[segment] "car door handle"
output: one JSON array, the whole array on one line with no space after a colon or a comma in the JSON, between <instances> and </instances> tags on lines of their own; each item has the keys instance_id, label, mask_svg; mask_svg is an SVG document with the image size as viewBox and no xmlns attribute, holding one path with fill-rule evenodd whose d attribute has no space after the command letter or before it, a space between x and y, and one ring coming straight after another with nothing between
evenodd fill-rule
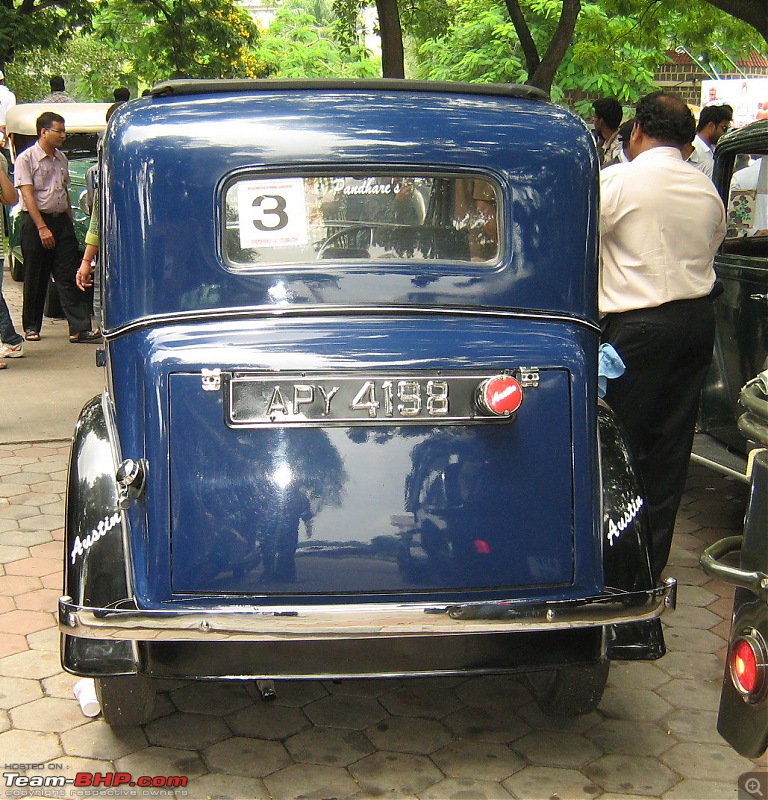
<instances>
[{"instance_id":1,"label":"car door handle","mask_svg":"<svg viewBox=\"0 0 768 800\"><path fill-rule=\"evenodd\" d=\"M749 296L749 300L759 301L768 304L768 293L754 293Z\"/></svg>"}]
</instances>

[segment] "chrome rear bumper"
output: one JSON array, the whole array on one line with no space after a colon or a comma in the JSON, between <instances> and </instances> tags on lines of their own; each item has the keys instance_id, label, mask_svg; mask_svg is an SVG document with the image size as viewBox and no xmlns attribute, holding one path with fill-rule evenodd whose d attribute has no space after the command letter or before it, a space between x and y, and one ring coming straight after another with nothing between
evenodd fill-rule
<instances>
[{"instance_id":1,"label":"chrome rear bumper","mask_svg":"<svg viewBox=\"0 0 768 800\"><path fill-rule=\"evenodd\" d=\"M66 596L59 599L59 629L66 635L84 638L149 641L290 641L359 638L434 636L566 630L653 619L676 606L676 580L668 577L662 585L650 590L635 592L613 592L573 601L529 603L511 600L462 604L392 603L303 606L230 606L205 609L141 609L125 607L108 609L79 606Z\"/></svg>"}]
</instances>

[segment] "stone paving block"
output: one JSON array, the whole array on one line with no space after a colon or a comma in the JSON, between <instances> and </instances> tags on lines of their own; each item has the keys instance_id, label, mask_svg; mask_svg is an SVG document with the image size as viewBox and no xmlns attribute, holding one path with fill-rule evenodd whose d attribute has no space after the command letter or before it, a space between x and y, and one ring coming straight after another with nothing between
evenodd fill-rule
<instances>
[{"instance_id":1,"label":"stone paving block","mask_svg":"<svg viewBox=\"0 0 768 800\"><path fill-rule=\"evenodd\" d=\"M39 513L37 507L13 504L7 507L3 512L3 517L6 519L20 520L27 517L33 516Z\"/></svg>"},{"instance_id":2,"label":"stone paving block","mask_svg":"<svg viewBox=\"0 0 768 800\"><path fill-rule=\"evenodd\" d=\"M2 544L0 547L0 561L7 566L9 563L23 559L28 557L29 553L27 547L23 545L15 545ZM7 590L4 587L7 582L3 577L0 581L0 593L7 594L14 594L13 589ZM6 531L3 535L5 539L8 534ZM14 523L16 529L18 529L18 524Z\"/></svg>"},{"instance_id":3,"label":"stone paving block","mask_svg":"<svg viewBox=\"0 0 768 800\"><path fill-rule=\"evenodd\" d=\"M504 788L493 782L474 779L466 778L462 779L447 779L437 783L420 794L420 800L507 800L512 797Z\"/></svg>"},{"instance_id":4,"label":"stone paving block","mask_svg":"<svg viewBox=\"0 0 768 800\"><path fill-rule=\"evenodd\" d=\"M434 719L439 719L461 708L464 704L452 690L409 685L407 681L404 686L395 691L383 694L379 699L383 707L393 715L404 716L413 716Z\"/></svg>"},{"instance_id":5,"label":"stone paving block","mask_svg":"<svg viewBox=\"0 0 768 800\"><path fill-rule=\"evenodd\" d=\"M50 628L27 635L26 639L30 648L36 650L42 650L55 652L59 652L60 639L57 627L51 626Z\"/></svg>"},{"instance_id":6,"label":"stone paving block","mask_svg":"<svg viewBox=\"0 0 768 800\"><path fill-rule=\"evenodd\" d=\"M46 733L35 731L13 729L0 734L0 762L6 769L8 764L22 763L44 763L58 758L63 755L58 736L52 733Z\"/></svg>"},{"instance_id":7,"label":"stone paving block","mask_svg":"<svg viewBox=\"0 0 768 800\"><path fill-rule=\"evenodd\" d=\"M43 696L39 681L32 679L28 679L17 677L0 677L0 708L5 709L11 709L34 701L39 699Z\"/></svg>"},{"instance_id":8,"label":"stone paving block","mask_svg":"<svg viewBox=\"0 0 768 800\"><path fill-rule=\"evenodd\" d=\"M243 685L239 682L211 681L197 681L188 683L180 688L170 692L170 697L173 703L179 711L207 714L225 715L252 704L252 699Z\"/></svg>"},{"instance_id":9,"label":"stone paving block","mask_svg":"<svg viewBox=\"0 0 768 800\"><path fill-rule=\"evenodd\" d=\"M676 652L684 651L690 654L701 653L716 653L723 645L723 639L710 631L703 631L698 629L680 628L667 628L665 630L665 640L669 651Z\"/></svg>"},{"instance_id":10,"label":"stone paving block","mask_svg":"<svg viewBox=\"0 0 768 800\"><path fill-rule=\"evenodd\" d=\"M605 754L616 753L640 756L657 756L676 745L678 740L672 735L675 731L669 731L665 724L639 726L635 720L615 720L607 719L589 730L584 734Z\"/></svg>"},{"instance_id":11,"label":"stone paving block","mask_svg":"<svg viewBox=\"0 0 768 800\"><path fill-rule=\"evenodd\" d=\"M0 633L0 658L17 653L22 652L28 647L26 638L22 635L18 634L14 634Z\"/></svg>"},{"instance_id":12,"label":"stone paving block","mask_svg":"<svg viewBox=\"0 0 768 800\"><path fill-rule=\"evenodd\" d=\"M77 702L74 697L70 700L52 697L44 697L32 702L10 709L10 714L12 722L15 728L28 730L60 733L87 722L88 718L83 715Z\"/></svg>"},{"instance_id":13,"label":"stone paving block","mask_svg":"<svg viewBox=\"0 0 768 800\"><path fill-rule=\"evenodd\" d=\"M285 747L278 742L255 740L244 737L236 736L207 748L202 752L211 770L252 777L262 778L290 765L292 761Z\"/></svg>"},{"instance_id":14,"label":"stone paving block","mask_svg":"<svg viewBox=\"0 0 768 800\"><path fill-rule=\"evenodd\" d=\"M63 592L62 577L60 573L43 576L40 581L44 589L55 589L60 596Z\"/></svg>"},{"instance_id":15,"label":"stone paving block","mask_svg":"<svg viewBox=\"0 0 768 800\"><path fill-rule=\"evenodd\" d=\"M672 710L672 706L655 692L640 689L632 690L624 688L618 691L609 687L606 691L600 704L600 711L607 717L613 719L630 719L648 721L656 721L665 716Z\"/></svg>"},{"instance_id":16,"label":"stone paving block","mask_svg":"<svg viewBox=\"0 0 768 800\"><path fill-rule=\"evenodd\" d=\"M408 717L389 717L366 729L365 733L378 750L386 750L404 753L429 754L451 741L454 736L437 720Z\"/></svg>"},{"instance_id":17,"label":"stone paving block","mask_svg":"<svg viewBox=\"0 0 768 800\"><path fill-rule=\"evenodd\" d=\"M58 600L62 592L54 589L39 589L16 596L15 602L16 606L19 610L44 611L53 613L57 607Z\"/></svg>"},{"instance_id":18,"label":"stone paving block","mask_svg":"<svg viewBox=\"0 0 768 800\"><path fill-rule=\"evenodd\" d=\"M16 609L14 598L6 596L0 595L0 614Z\"/></svg>"},{"instance_id":19,"label":"stone paving block","mask_svg":"<svg viewBox=\"0 0 768 800\"><path fill-rule=\"evenodd\" d=\"M347 695L332 695L316 701L305 706L304 710L313 724L328 727L348 728L362 730L387 717L387 713L375 697Z\"/></svg>"},{"instance_id":20,"label":"stone paving block","mask_svg":"<svg viewBox=\"0 0 768 800\"><path fill-rule=\"evenodd\" d=\"M60 739L64 752L70 756L89 757L112 761L147 748L148 742L145 734L141 728L133 727L111 728L101 717L92 719L86 724L72 729L61 734Z\"/></svg>"},{"instance_id":21,"label":"stone paving block","mask_svg":"<svg viewBox=\"0 0 768 800\"><path fill-rule=\"evenodd\" d=\"M1 733L10 729L11 725L9 712L6 710L0 710L0 733Z\"/></svg>"},{"instance_id":22,"label":"stone paving block","mask_svg":"<svg viewBox=\"0 0 768 800\"><path fill-rule=\"evenodd\" d=\"M35 558L45 558L55 560L59 565L59 574L61 571L61 562L63 555L63 549L60 543L48 541L44 543L30 547L30 555Z\"/></svg>"},{"instance_id":23,"label":"stone paving block","mask_svg":"<svg viewBox=\"0 0 768 800\"><path fill-rule=\"evenodd\" d=\"M479 741L484 741L502 743L509 743L528 733L531 729L519 714L511 714L507 709L467 706L443 719L443 724L458 737Z\"/></svg>"},{"instance_id":24,"label":"stone paving block","mask_svg":"<svg viewBox=\"0 0 768 800\"><path fill-rule=\"evenodd\" d=\"M6 565L6 573L9 575L32 576L39 577L50 574L60 574L62 568L61 559L56 559L36 557L28 557Z\"/></svg>"},{"instance_id":25,"label":"stone paving block","mask_svg":"<svg viewBox=\"0 0 768 800\"><path fill-rule=\"evenodd\" d=\"M301 709L279 705L277 702L265 702L257 700L249 705L230 714L224 718L234 734L256 738L276 740L281 741L311 726L310 722Z\"/></svg>"},{"instance_id":26,"label":"stone paving block","mask_svg":"<svg viewBox=\"0 0 768 800\"><path fill-rule=\"evenodd\" d=\"M544 766L528 766L501 783L503 787L517 800L543 800L547 798L560 798L567 800L578 798L592 798L601 794L601 789L586 777L581 771Z\"/></svg>"},{"instance_id":27,"label":"stone paving block","mask_svg":"<svg viewBox=\"0 0 768 800\"><path fill-rule=\"evenodd\" d=\"M0 659L0 675L12 677L39 679L51 676L61 671L59 656L52 653L30 650L19 654Z\"/></svg>"},{"instance_id":28,"label":"stone paving block","mask_svg":"<svg viewBox=\"0 0 768 800\"><path fill-rule=\"evenodd\" d=\"M598 759L584 768L583 772L605 791L634 794L645 796L660 796L678 783L680 779L677 774L660 763L658 759L645 757L620 755L607 755Z\"/></svg>"},{"instance_id":29,"label":"stone paving block","mask_svg":"<svg viewBox=\"0 0 768 800\"><path fill-rule=\"evenodd\" d=\"M36 532L42 529L51 529L60 523L60 517L48 514L39 514L38 514L19 520L19 529L23 530Z\"/></svg>"},{"instance_id":30,"label":"stone paving block","mask_svg":"<svg viewBox=\"0 0 768 800\"><path fill-rule=\"evenodd\" d=\"M207 771L205 764L199 754L179 749L151 746L142 750L133 752L114 761L116 770L128 772L135 775L152 775L198 777Z\"/></svg>"},{"instance_id":31,"label":"stone paving block","mask_svg":"<svg viewBox=\"0 0 768 800\"><path fill-rule=\"evenodd\" d=\"M584 736L570 732L540 731L534 731L511 743L510 747L530 764L535 764L566 768L579 768L589 763L599 757L601 753L590 740Z\"/></svg>"},{"instance_id":32,"label":"stone paving block","mask_svg":"<svg viewBox=\"0 0 768 800\"><path fill-rule=\"evenodd\" d=\"M705 573L697 566L675 566L674 568L670 567L664 572L676 578L681 592L683 592L685 586L704 586L709 580Z\"/></svg>"},{"instance_id":33,"label":"stone paving block","mask_svg":"<svg viewBox=\"0 0 768 800\"><path fill-rule=\"evenodd\" d=\"M659 688L656 693L665 699L674 707L680 709L707 709L715 711L718 707L719 703L721 685L720 681L703 681L678 679Z\"/></svg>"},{"instance_id":34,"label":"stone paving block","mask_svg":"<svg viewBox=\"0 0 768 800\"><path fill-rule=\"evenodd\" d=\"M232 732L220 717L208 715L176 712L151 722L144 727L144 731L149 741L153 745L193 750L199 750L230 737Z\"/></svg>"},{"instance_id":35,"label":"stone paving block","mask_svg":"<svg viewBox=\"0 0 768 800\"><path fill-rule=\"evenodd\" d=\"M49 542L51 537L49 531L36 529L30 530L23 529L19 526L17 530L4 532L2 536L4 543L9 546L23 547L26 551L25 558L29 553L32 547Z\"/></svg>"},{"instance_id":36,"label":"stone paving block","mask_svg":"<svg viewBox=\"0 0 768 800\"><path fill-rule=\"evenodd\" d=\"M751 761L738 755L724 742L717 744L704 744L687 742L678 745L661 755L661 761L684 777L699 780L708 780L726 783L730 781L736 782L739 775L754 768Z\"/></svg>"},{"instance_id":37,"label":"stone paving block","mask_svg":"<svg viewBox=\"0 0 768 800\"><path fill-rule=\"evenodd\" d=\"M341 800L355 794L359 788L347 771L339 767L310 764L294 764L266 777L263 781L270 792L270 796L276 800L295 800L300 797L304 800L326 800L331 797Z\"/></svg>"},{"instance_id":38,"label":"stone paving block","mask_svg":"<svg viewBox=\"0 0 768 800\"><path fill-rule=\"evenodd\" d=\"M600 722L603 718L599 711L577 717L572 717L554 714L549 712L542 712L536 702L532 701L515 709L515 715L528 725L529 729L555 731L560 732L567 731L573 733L582 733Z\"/></svg>"},{"instance_id":39,"label":"stone paving block","mask_svg":"<svg viewBox=\"0 0 768 800\"><path fill-rule=\"evenodd\" d=\"M679 678L705 681L711 680L718 675L722 676L724 662L713 653L699 653L693 654L683 651L669 652L655 664L672 678Z\"/></svg>"},{"instance_id":40,"label":"stone paving block","mask_svg":"<svg viewBox=\"0 0 768 800\"><path fill-rule=\"evenodd\" d=\"M722 743L722 739L716 729L717 715L717 710L689 708L675 710L659 723L679 741L709 743Z\"/></svg>"},{"instance_id":41,"label":"stone paving block","mask_svg":"<svg viewBox=\"0 0 768 800\"><path fill-rule=\"evenodd\" d=\"M208 798L215 800L273 800L263 781L259 779L219 773L210 773L189 781L186 788L190 798Z\"/></svg>"},{"instance_id":42,"label":"stone paving block","mask_svg":"<svg viewBox=\"0 0 768 800\"><path fill-rule=\"evenodd\" d=\"M431 755L432 760L448 778L467 779L479 781L493 781L500 782L526 766L522 758L507 745L458 739L453 741Z\"/></svg>"},{"instance_id":43,"label":"stone paving block","mask_svg":"<svg viewBox=\"0 0 768 800\"><path fill-rule=\"evenodd\" d=\"M672 629L681 627L694 628L704 630L709 630L723 621L721 617L709 610L701 607L679 605L675 612L669 615L666 620L668 627Z\"/></svg>"},{"instance_id":44,"label":"stone paving block","mask_svg":"<svg viewBox=\"0 0 768 800\"><path fill-rule=\"evenodd\" d=\"M346 766L376 751L370 740L362 731L338 729L314 726L287 739L284 744L295 762L321 764L335 766Z\"/></svg>"},{"instance_id":45,"label":"stone paving block","mask_svg":"<svg viewBox=\"0 0 768 800\"><path fill-rule=\"evenodd\" d=\"M0 595L13 596L29 591L33 591L42 587L41 581L35 577L27 576L10 575L6 574L0 578ZM6 570L8 565L6 563Z\"/></svg>"},{"instance_id":46,"label":"stone paving block","mask_svg":"<svg viewBox=\"0 0 768 800\"><path fill-rule=\"evenodd\" d=\"M643 689L654 690L667 683L670 679L669 675L662 670L663 659L653 662L611 662L607 685L618 691Z\"/></svg>"},{"instance_id":47,"label":"stone paving block","mask_svg":"<svg viewBox=\"0 0 768 800\"><path fill-rule=\"evenodd\" d=\"M24 635L45 629L51 626L53 621L52 613L41 612L37 611L29 611L13 610L0 615L0 632L4 633L19 634Z\"/></svg>"},{"instance_id":48,"label":"stone paving block","mask_svg":"<svg viewBox=\"0 0 768 800\"><path fill-rule=\"evenodd\" d=\"M684 779L669 791L664 794L664 800L738 800L738 787L736 782L728 783L721 783L708 781Z\"/></svg>"},{"instance_id":49,"label":"stone paving block","mask_svg":"<svg viewBox=\"0 0 768 800\"><path fill-rule=\"evenodd\" d=\"M376 794L380 792L392 790L409 794L417 794L444 778L440 770L426 756L379 751L360 760L349 766L350 772L360 785L363 791Z\"/></svg>"}]
</instances>

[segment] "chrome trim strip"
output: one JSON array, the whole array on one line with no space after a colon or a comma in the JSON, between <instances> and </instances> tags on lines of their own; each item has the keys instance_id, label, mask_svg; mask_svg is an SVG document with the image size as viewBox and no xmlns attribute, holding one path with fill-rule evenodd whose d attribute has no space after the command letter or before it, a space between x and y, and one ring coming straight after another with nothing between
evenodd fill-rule
<instances>
[{"instance_id":1,"label":"chrome trim strip","mask_svg":"<svg viewBox=\"0 0 768 800\"><path fill-rule=\"evenodd\" d=\"M304 606L256 606L221 607L208 610L192 609L144 610L133 608L95 608L76 605L66 596L59 599L59 629L63 634L86 638L155 641L288 641L391 637L436 636L486 633L537 632L602 626L617 623L654 619L676 604L676 580L668 577L662 585L651 590L634 592L612 592L576 601L525 603L513 600L460 604L433 604L423 603Z\"/></svg>"},{"instance_id":2,"label":"chrome trim strip","mask_svg":"<svg viewBox=\"0 0 768 800\"><path fill-rule=\"evenodd\" d=\"M524 319L553 321L579 325L599 334L600 328L597 323L579 316L544 311L483 308L399 306L303 305L295 308L258 306L238 308L213 309L205 312L193 311L147 316L103 331L105 339L109 341L123 335L148 327L185 323L258 317L267 318L281 318L315 316L365 315L458 316Z\"/></svg>"}]
</instances>

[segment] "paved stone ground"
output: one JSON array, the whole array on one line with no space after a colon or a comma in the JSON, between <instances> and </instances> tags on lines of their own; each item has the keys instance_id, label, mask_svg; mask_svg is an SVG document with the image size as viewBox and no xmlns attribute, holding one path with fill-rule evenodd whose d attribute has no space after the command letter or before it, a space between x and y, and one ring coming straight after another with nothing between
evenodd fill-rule
<instances>
[{"instance_id":1,"label":"paved stone ground","mask_svg":"<svg viewBox=\"0 0 768 800\"><path fill-rule=\"evenodd\" d=\"M715 723L732 597L729 587L707 578L697 565L703 547L741 529L747 487L692 465L668 571L680 581L678 611L665 617L668 653L660 662L614 664L600 710L577 720L542 716L522 682L508 677L343 682L288 682L278 685L278 700L263 704L254 684L163 683L155 719L143 727L112 730L99 718L84 718L72 693L76 678L61 671L54 612L61 587L64 492L69 442L65 439L27 442L8 441L8 428L0 427L0 555L0 763L8 774L12 764L38 765L20 772L29 776L74 776L77 772L189 777L189 784L176 797L311 800L392 798L430 800L500 799L545 800L660 798L667 800L722 800L738 797L737 778L746 771L765 770L768 760L750 761L736 755L717 735ZM87 796L88 789L48 791L9 788L4 779L0 796ZM28 358L10 363L0 378L14 370L37 370L40 363L32 350ZM6 295L17 309L19 287L6 281ZM53 337L64 355L71 349L64 336ZM115 788L89 796L121 796Z\"/></svg>"}]
</instances>

